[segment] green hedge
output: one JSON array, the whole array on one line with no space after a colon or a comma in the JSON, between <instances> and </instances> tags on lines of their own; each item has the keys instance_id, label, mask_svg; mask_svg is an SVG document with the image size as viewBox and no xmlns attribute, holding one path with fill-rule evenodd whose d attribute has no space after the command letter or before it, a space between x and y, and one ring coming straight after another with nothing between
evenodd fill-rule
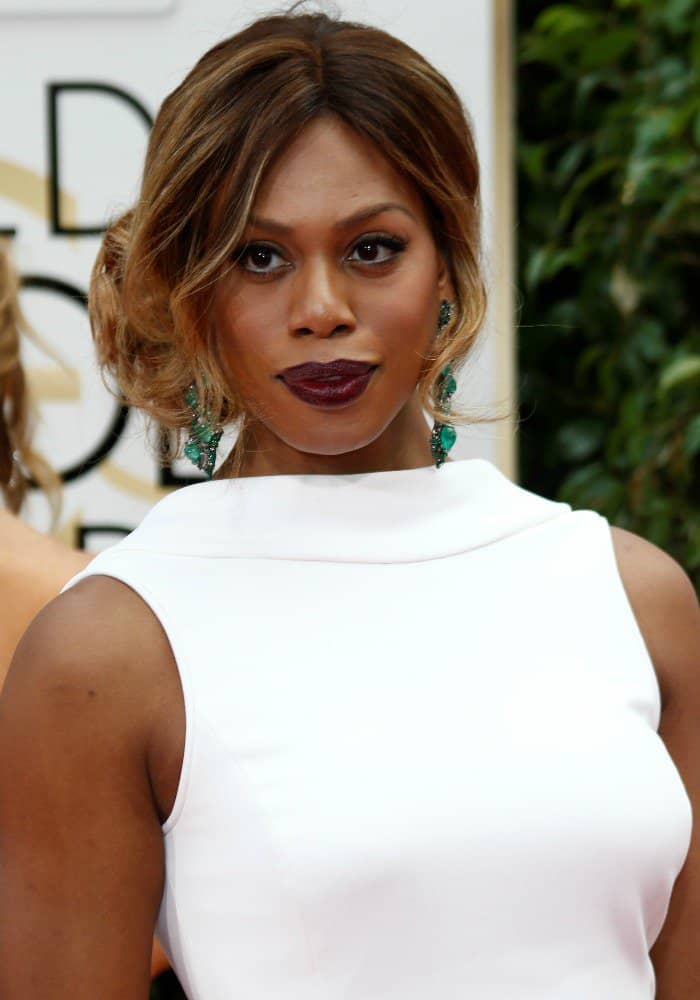
<instances>
[{"instance_id":1,"label":"green hedge","mask_svg":"<svg viewBox=\"0 0 700 1000\"><path fill-rule=\"evenodd\" d=\"M528 0L517 3L518 239L520 305L519 366L521 481L526 487L604 514L612 522L642 535L675 556L700 588L700 8L699 0L621 0L556 4Z\"/></svg>"}]
</instances>

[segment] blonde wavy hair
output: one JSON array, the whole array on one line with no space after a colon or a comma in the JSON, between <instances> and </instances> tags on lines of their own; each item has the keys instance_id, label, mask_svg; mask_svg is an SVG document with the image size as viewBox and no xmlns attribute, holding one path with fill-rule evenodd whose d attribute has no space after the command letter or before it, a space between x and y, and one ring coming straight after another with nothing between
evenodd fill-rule
<instances>
[{"instance_id":1,"label":"blonde wavy hair","mask_svg":"<svg viewBox=\"0 0 700 1000\"><path fill-rule=\"evenodd\" d=\"M481 271L479 167L470 120L451 84L411 47L382 30L318 13L291 12L261 18L207 52L161 106L148 144L139 202L108 229L94 265L89 294L90 320L101 364L131 405L141 408L170 435L169 457L175 454L192 417L183 399L188 385L195 383L200 406L222 425L237 421L245 428L245 404L225 376L212 318L214 289L221 276L230 268L262 180L274 157L316 116L332 113L378 146L391 164L412 181L423 196L434 237L446 253L457 298L452 320L436 339L418 390L423 406L433 419L443 417L435 394L435 378L449 361L459 371L482 325L488 300ZM504 418L453 412L449 420L481 423Z\"/></svg>"},{"instance_id":2,"label":"blonde wavy hair","mask_svg":"<svg viewBox=\"0 0 700 1000\"><path fill-rule=\"evenodd\" d=\"M34 484L43 489L48 497L54 524L59 514L61 489L60 478L46 461L34 451L31 445L35 421L35 412L30 400L20 357L20 339L23 334L38 341L37 336L26 321L19 304L19 280L11 263L7 241L0 241L0 488L5 506L14 513L19 513L30 486Z\"/></svg>"}]
</instances>

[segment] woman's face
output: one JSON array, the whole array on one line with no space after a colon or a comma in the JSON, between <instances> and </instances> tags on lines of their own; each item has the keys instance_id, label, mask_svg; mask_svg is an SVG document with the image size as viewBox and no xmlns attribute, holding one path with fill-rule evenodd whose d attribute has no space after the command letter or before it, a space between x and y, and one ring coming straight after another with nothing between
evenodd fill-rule
<instances>
[{"instance_id":1,"label":"woman's face","mask_svg":"<svg viewBox=\"0 0 700 1000\"><path fill-rule=\"evenodd\" d=\"M429 344L436 334L440 299L452 298L447 269L432 236L421 197L411 182L398 173L375 146L335 117L316 118L273 163L262 184L233 269L218 285L215 308L216 329L230 376L268 444L312 455L336 456L367 447L386 432L408 406L416 406L415 390ZM311 362L320 367L298 368Z\"/></svg>"}]
</instances>

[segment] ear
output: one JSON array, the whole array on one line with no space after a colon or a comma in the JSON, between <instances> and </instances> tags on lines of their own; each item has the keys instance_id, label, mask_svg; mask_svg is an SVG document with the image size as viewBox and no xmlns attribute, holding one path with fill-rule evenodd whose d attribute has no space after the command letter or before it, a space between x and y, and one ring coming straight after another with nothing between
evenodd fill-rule
<instances>
[{"instance_id":1,"label":"ear","mask_svg":"<svg viewBox=\"0 0 700 1000\"><path fill-rule=\"evenodd\" d=\"M437 287L441 298L445 298L451 302L455 302L455 297L454 288L451 275L451 271L448 260L444 253L440 253L438 260L439 265L438 272L438 282Z\"/></svg>"}]
</instances>

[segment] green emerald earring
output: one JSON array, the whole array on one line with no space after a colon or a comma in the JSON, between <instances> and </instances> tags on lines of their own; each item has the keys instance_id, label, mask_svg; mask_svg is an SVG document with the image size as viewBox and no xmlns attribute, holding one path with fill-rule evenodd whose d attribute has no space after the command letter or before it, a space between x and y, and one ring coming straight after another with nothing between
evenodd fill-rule
<instances>
[{"instance_id":1,"label":"green emerald earring","mask_svg":"<svg viewBox=\"0 0 700 1000\"><path fill-rule=\"evenodd\" d=\"M454 444L457 436L454 426L450 423L436 420L432 429L430 441L432 455L437 468L444 464L448 453ZM452 366L448 363L437 378L437 396L439 407L445 414L449 415L451 408L451 399L457 388L457 384L452 372ZM453 313L453 306L448 300L441 300L438 324L438 332L442 330L449 322Z\"/></svg>"},{"instance_id":2,"label":"green emerald earring","mask_svg":"<svg viewBox=\"0 0 700 1000\"><path fill-rule=\"evenodd\" d=\"M196 388L193 382L186 391L185 399L192 412L192 417L189 436L183 452L190 461L210 478L213 473L217 449L223 430L215 428L208 413L202 413L199 407Z\"/></svg>"}]
</instances>

